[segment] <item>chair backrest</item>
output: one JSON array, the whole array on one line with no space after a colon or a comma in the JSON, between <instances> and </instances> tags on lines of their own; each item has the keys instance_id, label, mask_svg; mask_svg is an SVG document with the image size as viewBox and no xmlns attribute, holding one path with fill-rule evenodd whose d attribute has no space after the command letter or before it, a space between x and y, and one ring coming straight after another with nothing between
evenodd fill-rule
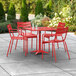
<instances>
[{"instance_id":1,"label":"chair backrest","mask_svg":"<svg viewBox=\"0 0 76 76\"><path fill-rule=\"evenodd\" d=\"M7 25L8 31L12 30L11 24L9 24Z\"/></svg>"},{"instance_id":2,"label":"chair backrest","mask_svg":"<svg viewBox=\"0 0 76 76\"><path fill-rule=\"evenodd\" d=\"M58 25L58 27L65 27L65 23L59 22Z\"/></svg>"},{"instance_id":3,"label":"chair backrest","mask_svg":"<svg viewBox=\"0 0 76 76\"><path fill-rule=\"evenodd\" d=\"M10 23L9 25L8 23L7 27L10 35L10 37L14 36L13 30Z\"/></svg>"},{"instance_id":4,"label":"chair backrest","mask_svg":"<svg viewBox=\"0 0 76 76\"><path fill-rule=\"evenodd\" d=\"M31 27L31 22L17 22L17 28L23 27L27 28L25 27Z\"/></svg>"},{"instance_id":5,"label":"chair backrest","mask_svg":"<svg viewBox=\"0 0 76 76\"><path fill-rule=\"evenodd\" d=\"M60 28L61 27L57 28L56 32L56 36L61 34L62 37L62 40L65 40L67 35L68 29L68 27L64 27ZM65 34L64 38L62 35Z\"/></svg>"}]
</instances>

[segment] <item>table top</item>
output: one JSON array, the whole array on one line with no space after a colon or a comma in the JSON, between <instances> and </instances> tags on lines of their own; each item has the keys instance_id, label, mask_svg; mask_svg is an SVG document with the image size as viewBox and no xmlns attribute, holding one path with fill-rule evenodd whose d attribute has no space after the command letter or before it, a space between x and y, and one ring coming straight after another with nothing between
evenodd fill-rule
<instances>
[{"instance_id":1,"label":"table top","mask_svg":"<svg viewBox=\"0 0 76 76\"><path fill-rule=\"evenodd\" d=\"M33 27L27 28L23 27L24 30L28 30L35 31L56 31L56 28L50 27L43 27L31 28Z\"/></svg>"}]
</instances>

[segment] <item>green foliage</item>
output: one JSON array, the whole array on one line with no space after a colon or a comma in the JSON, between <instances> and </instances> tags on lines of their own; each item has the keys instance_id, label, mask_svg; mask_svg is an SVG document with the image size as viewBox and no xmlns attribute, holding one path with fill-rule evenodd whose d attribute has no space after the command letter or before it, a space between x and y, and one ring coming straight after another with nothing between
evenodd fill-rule
<instances>
[{"instance_id":1,"label":"green foliage","mask_svg":"<svg viewBox=\"0 0 76 76\"><path fill-rule=\"evenodd\" d=\"M64 18L70 16L71 16L71 12L70 14L71 10L69 5L65 6L67 7L63 7L61 12L63 13L61 14Z\"/></svg>"},{"instance_id":2,"label":"green foliage","mask_svg":"<svg viewBox=\"0 0 76 76\"><path fill-rule=\"evenodd\" d=\"M65 6L69 5L70 0L52 0L53 5L52 9L53 9L55 14L55 12L58 13L58 16L63 7L67 7Z\"/></svg>"},{"instance_id":3,"label":"green foliage","mask_svg":"<svg viewBox=\"0 0 76 76\"><path fill-rule=\"evenodd\" d=\"M52 7L54 12L58 13L58 1L60 0L52 0L53 7Z\"/></svg>"},{"instance_id":4,"label":"green foliage","mask_svg":"<svg viewBox=\"0 0 76 76\"><path fill-rule=\"evenodd\" d=\"M21 4L22 0L11 0L8 2L11 2L15 5L16 9L15 7L16 13L20 13L21 8Z\"/></svg>"},{"instance_id":5,"label":"green foliage","mask_svg":"<svg viewBox=\"0 0 76 76\"><path fill-rule=\"evenodd\" d=\"M27 9L28 8L30 13L34 14L35 12L35 2L37 1L33 0L26 0L27 5Z\"/></svg>"},{"instance_id":6,"label":"green foliage","mask_svg":"<svg viewBox=\"0 0 76 76\"><path fill-rule=\"evenodd\" d=\"M4 21L5 19L5 14L2 3L0 3L0 21Z\"/></svg>"},{"instance_id":7,"label":"green foliage","mask_svg":"<svg viewBox=\"0 0 76 76\"><path fill-rule=\"evenodd\" d=\"M28 11L27 7L26 0L22 0L22 2L21 13L20 17L21 21L26 22L24 21L28 21Z\"/></svg>"},{"instance_id":8,"label":"green foliage","mask_svg":"<svg viewBox=\"0 0 76 76\"><path fill-rule=\"evenodd\" d=\"M52 0L49 0L49 5L48 6L50 10L52 6Z\"/></svg>"},{"instance_id":9,"label":"green foliage","mask_svg":"<svg viewBox=\"0 0 76 76\"><path fill-rule=\"evenodd\" d=\"M10 24L10 21L6 21L8 22L4 22L0 23L0 33L8 32L7 25Z\"/></svg>"},{"instance_id":10,"label":"green foliage","mask_svg":"<svg viewBox=\"0 0 76 76\"><path fill-rule=\"evenodd\" d=\"M45 10L46 17L47 16L51 18L55 17L54 16L54 12L52 8L52 0L49 0L47 4L46 4L44 8L45 8L46 12Z\"/></svg>"},{"instance_id":11,"label":"green foliage","mask_svg":"<svg viewBox=\"0 0 76 76\"><path fill-rule=\"evenodd\" d=\"M44 8L46 4L47 4L49 0L41 0L43 5L43 9Z\"/></svg>"},{"instance_id":12,"label":"green foliage","mask_svg":"<svg viewBox=\"0 0 76 76\"><path fill-rule=\"evenodd\" d=\"M12 25L12 28L16 29L17 27L17 23L16 25L17 21L15 20L11 21L1 22L0 25L0 33L4 33L8 32L7 25L10 24Z\"/></svg>"},{"instance_id":13,"label":"green foliage","mask_svg":"<svg viewBox=\"0 0 76 76\"><path fill-rule=\"evenodd\" d=\"M75 32L76 30L76 26L69 26L69 32Z\"/></svg>"},{"instance_id":14,"label":"green foliage","mask_svg":"<svg viewBox=\"0 0 76 76\"><path fill-rule=\"evenodd\" d=\"M5 13L8 11L9 0L0 0L0 1L3 5L3 6Z\"/></svg>"},{"instance_id":15,"label":"green foliage","mask_svg":"<svg viewBox=\"0 0 76 76\"><path fill-rule=\"evenodd\" d=\"M53 11L57 13L60 12L61 9L68 4L70 4L68 3L72 1L73 3L73 0L52 0L52 7ZM19 13L20 13L21 5L22 0L0 0L0 1L3 5L5 12L9 11L8 10L9 4L11 2L15 5L16 9L16 12ZM26 0L27 8L31 10L28 12L35 13L35 2L38 0ZM50 0L48 0L41 0L43 4L43 9L45 6L49 1ZM45 11L46 13L46 10Z\"/></svg>"},{"instance_id":16,"label":"green foliage","mask_svg":"<svg viewBox=\"0 0 76 76\"><path fill-rule=\"evenodd\" d=\"M58 0L57 3L57 13L59 14L62 9L62 8L67 6L67 3L63 0Z\"/></svg>"},{"instance_id":17,"label":"green foliage","mask_svg":"<svg viewBox=\"0 0 76 76\"><path fill-rule=\"evenodd\" d=\"M76 0L72 0L71 4L70 8L71 6L71 16L73 17L72 20L72 25L76 25Z\"/></svg>"},{"instance_id":18,"label":"green foliage","mask_svg":"<svg viewBox=\"0 0 76 76\"><path fill-rule=\"evenodd\" d=\"M44 14L43 5L41 0L37 0L35 10L35 16L41 13L43 16Z\"/></svg>"},{"instance_id":19,"label":"green foliage","mask_svg":"<svg viewBox=\"0 0 76 76\"><path fill-rule=\"evenodd\" d=\"M9 8L7 15L7 20L12 20L16 18L16 14L15 7L13 3L10 3Z\"/></svg>"}]
</instances>

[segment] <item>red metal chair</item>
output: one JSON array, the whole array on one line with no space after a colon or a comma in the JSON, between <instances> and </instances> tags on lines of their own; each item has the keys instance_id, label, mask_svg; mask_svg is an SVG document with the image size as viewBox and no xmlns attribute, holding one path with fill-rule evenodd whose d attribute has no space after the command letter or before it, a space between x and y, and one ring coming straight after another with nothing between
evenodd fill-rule
<instances>
[{"instance_id":1,"label":"red metal chair","mask_svg":"<svg viewBox=\"0 0 76 76\"><path fill-rule=\"evenodd\" d=\"M36 51L37 49L37 35L32 33L32 31L29 33L26 32L26 29L25 32L25 36L27 36L27 40L26 40L28 43L28 38L32 38L31 43L31 48L33 48L33 38L36 38ZM30 27L31 29L31 22L17 22L17 27L18 29L21 28L25 27L26 28ZM16 49L18 41L17 39L15 49ZM28 46L27 45L27 47L28 47Z\"/></svg>"},{"instance_id":2,"label":"red metal chair","mask_svg":"<svg viewBox=\"0 0 76 76\"><path fill-rule=\"evenodd\" d=\"M50 37L54 37L56 35L52 33L52 32L51 30L51 34L47 34L45 30L44 36L45 38L43 39L48 38L49 41L50 39ZM65 23L59 22L57 28L59 27L63 28L61 27L65 27ZM48 44L49 48L49 53L50 51L50 43ZM57 46L59 50L59 46L57 42ZM44 50L45 48L45 43L44 45Z\"/></svg>"},{"instance_id":3,"label":"red metal chair","mask_svg":"<svg viewBox=\"0 0 76 76\"><path fill-rule=\"evenodd\" d=\"M68 50L67 45L65 40L67 35L68 29L68 27L64 28L65 27L60 28L57 28L54 40L44 41L42 37L42 47L43 49L43 44L48 43L52 43L52 56L53 58L53 53L54 51L55 61L56 63L56 58L55 47L55 43L58 43L63 42L64 44L64 48L66 52L67 50L68 58L69 60L70 58L70 56ZM61 37L61 39L58 39L58 37ZM43 37L44 37L44 36L43 35ZM42 55L43 57L43 54Z\"/></svg>"},{"instance_id":4,"label":"red metal chair","mask_svg":"<svg viewBox=\"0 0 76 76\"><path fill-rule=\"evenodd\" d=\"M11 24L8 24L7 27L10 35L11 40L10 40L9 47L8 46L7 57L10 50L10 54L12 49L13 42L14 40L23 40L23 50L26 50L24 49L24 39L23 36L19 36L19 31L20 31L20 33L24 34L24 33L22 33L22 30L20 29L19 31L17 29L12 29ZM18 31L18 36L15 36L14 33Z\"/></svg>"},{"instance_id":5,"label":"red metal chair","mask_svg":"<svg viewBox=\"0 0 76 76\"><path fill-rule=\"evenodd\" d=\"M58 25L58 27L65 27L65 23L59 22Z\"/></svg>"}]
</instances>

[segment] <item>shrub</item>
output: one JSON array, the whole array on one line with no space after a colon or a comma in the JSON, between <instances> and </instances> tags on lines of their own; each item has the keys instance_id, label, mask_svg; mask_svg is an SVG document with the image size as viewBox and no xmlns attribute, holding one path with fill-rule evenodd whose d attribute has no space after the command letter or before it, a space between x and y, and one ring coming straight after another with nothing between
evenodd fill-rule
<instances>
[{"instance_id":1,"label":"shrub","mask_svg":"<svg viewBox=\"0 0 76 76\"><path fill-rule=\"evenodd\" d=\"M71 25L72 17L70 16L63 18L64 17L60 17L58 16L62 14L60 12L59 15L56 13L55 12L55 17L53 17L50 21L50 23L49 27L56 27L60 21L61 22L62 22L66 24L66 26L70 26Z\"/></svg>"},{"instance_id":2,"label":"shrub","mask_svg":"<svg viewBox=\"0 0 76 76\"><path fill-rule=\"evenodd\" d=\"M22 0L22 2L21 13L20 17L21 21L26 22L24 21L28 21L28 11L27 7L26 0Z\"/></svg>"},{"instance_id":3,"label":"shrub","mask_svg":"<svg viewBox=\"0 0 76 76\"><path fill-rule=\"evenodd\" d=\"M69 5L65 6L67 7L63 7L61 13L62 17L65 17L63 18L70 16L71 16L71 12L70 14L71 10L71 9Z\"/></svg>"},{"instance_id":4,"label":"shrub","mask_svg":"<svg viewBox=\"0 0 76 76\"><path fill-rule=\"evenodd\" d=\"M43 5L41 0L37 0L35 10L35 16L39 15L41 13L43 16L44 14Z\"/></svg>"},{"instance_id":5,"label":"shrub","mask_svg":"<svg viewBox=\"0 0 76 76\"><path fill-rule=\"evenodd\" d=\"M70 7L71 7L71 16L73 17L71 22L72 22L73 25L76 25L76 0L72 0Z\"/></svg>"},{"instance_id":6,"label":"shrub","mask_svg":"<svg viewBox=\"0 0 76 76\"><path fill-rule=\"evenodd\" d=\"M67 31L71 32L75 32L76 30L76 26L72 25L73 26L69 26L69 30Z\"/></svg>"},{"instance_id":7,"label":"shrub","mask_svg":"<svg viewBox=\"0 0 76 76\"><path fill-rule=\"evenodd\" d=\"M15 7L13 3L10 3L9 8L7 15L7 20L12 20L16 18L16 14Z\"/></svg>"},{"instance_id":8,"label":"shrub","mask_svg":"<svg viewBox=\"0 0 76 76\"><path fill-rule=\"evenodd\" d=\"M71 25L72 17L68 16L67 18L62 18L61 22L62 21L64 23L66 23L66 26L70 26Z\"/></svg>"},{"instance_id":9,"label":"shrub","mask_svg":"<svg viewBox=\"0 0 76 76\"><path fill-rule=\"evenodd\" d=\"M50 20L49 28L50 27L57 27L59 22L61 22L61 18L59 17L52 17L54 18Z\"/></svg>"},{"instance_id":10,"label":"shrub","mask_svg":"<svg viewBox=\"0 0 76 76\"><path fill-rule=\"evenodd\" d=\"M5 20L5 14L2 3L0 3L0 21Z\"/></svg>"},{"instance_id":11,"label":"shrub","mask_svg":"<svg viewBox=\"0 0 76 76\"><path fill-rule=\"evenodd\" d=\"M0 25L0 33L4 33L8 32L7 25L10 24L12 25L12 28L16 29L17 27L16 23L18 22L16 20L14 21L10 22L12 21L1 22Z\"/></svg>"},{"instance_id":12,"label":"shrub","mask_svg":"<svg viewBox=\"0 0 76 76\"><path fill-rule=\"evenodd\" d=\"M50 17L51 18L55 17L54 16L54 12L52 8L53 8L52 4L52 0L48 0L50 1L45 5L44 9L45 7L45 12L46 16Z\"/></svg>"},{"instance_id":13,"label":"shrub","mask_svg":"<svg viewBox=\"0 0 76 76\"><path fill-rule=\"evenodd\" d=\"M10 24L10 21L6 21L8 22L4 22L0 23L0 33L3 33L8 32L7 25Z\"/></svg>"}]
</instances>

